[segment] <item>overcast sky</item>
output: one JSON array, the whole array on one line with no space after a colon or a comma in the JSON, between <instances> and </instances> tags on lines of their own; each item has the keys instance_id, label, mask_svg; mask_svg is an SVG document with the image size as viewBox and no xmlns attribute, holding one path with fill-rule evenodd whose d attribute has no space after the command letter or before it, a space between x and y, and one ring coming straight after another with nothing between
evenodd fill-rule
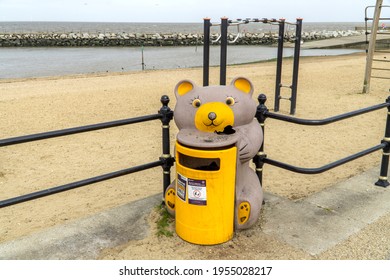
<instances>
[{"instance_id":1,"label":"overcast sky","mask_svg":"<svg viewBox=\"0 0 390 280\"><path fill-rule=\"evenodd\" d=\"M301 16L306 22L360 22L364 21L364 7L375 4L377 0L254 0L134 0L5 0L0 0L0 21L85 21L108 22L201 22L204 17L209 17L219 22L220 17L226 16L232 19L249 17L250 18L285 18L292 21ZM384 0L383 5L390 4L390 0Z\"/></svg>"}]
</instances>

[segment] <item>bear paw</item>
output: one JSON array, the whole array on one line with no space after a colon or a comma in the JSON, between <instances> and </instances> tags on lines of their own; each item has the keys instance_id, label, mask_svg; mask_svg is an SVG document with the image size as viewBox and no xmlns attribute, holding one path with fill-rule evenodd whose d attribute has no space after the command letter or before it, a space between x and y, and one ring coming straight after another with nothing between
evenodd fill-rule
<instances>
[{"instance_id":1,"label":"bear paw","mask_svg":"<svg viewBox=\"0 0 390 280\"><path fill-rule=\"evenodd\" d=\"M250 203L248 202L241 202L238 209L238 224L241 225L245 224L248 220L250 215Z\"/></svg>"},{"instance_id":2,"label":"bear paw","mask_svg":"<svg viewBox=\"0 0 390 280\"><path fill-rule=\"evenodd\" d=\"M175 193L175 189L173 188L168 188L165 194L165 202L166 208L169 214L173 216L175 215L175 198L176 194Z\"/></svg>"}]
</instances>

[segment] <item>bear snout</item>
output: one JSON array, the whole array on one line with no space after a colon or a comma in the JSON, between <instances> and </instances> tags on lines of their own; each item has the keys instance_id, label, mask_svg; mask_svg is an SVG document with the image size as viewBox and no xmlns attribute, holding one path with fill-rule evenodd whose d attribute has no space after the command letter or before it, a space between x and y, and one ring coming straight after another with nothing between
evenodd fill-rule
<instances>
[{"instance_id":1,"label":"bear snout","mask_svg":"<svg viewBox=\"0 0 390 280\"><path fill-rule=\"evenodd\" d=\"M212 121L216 119L217 117L216 113L215 112L211 112L208 114L208 118Z\"/></svg>"},{"instance_id":2,"label":"bear snout","mask_svg":"<svg viewBox=\"0 0 390 280\"><path fill-rule=\"evenodd\" d=\"M234 126L234 112L229 106L222 102L206 102L200 106L197 110L195 114L195 118L194 120L196 128L201 131L214 133L216 131L223 131L224 127L228 125Z\"/></svg>"}]
</instances>

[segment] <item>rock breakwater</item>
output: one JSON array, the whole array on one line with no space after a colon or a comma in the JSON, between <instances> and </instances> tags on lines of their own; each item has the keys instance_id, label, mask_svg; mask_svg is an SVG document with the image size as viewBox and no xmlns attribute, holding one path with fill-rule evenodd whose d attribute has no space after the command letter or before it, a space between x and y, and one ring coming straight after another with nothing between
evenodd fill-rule
<instances>
[{"instance_id":1,"label":"rock breakwater","mask_svg":"<svg viewBox=\"0 0 390 280\"><path fill-rule=\"evenodd\" d=\"M0 47L98 47L121 46L184 46L201 45L203 41L203 34L194 34L190 33L186 34L178 33L167 34L123 33L98 33L94 34L86 33L27 33L23 34L0 34ZM278 33L265 32L267 33L254 33L228 34L230 41L237 45L271 45L277 43ZM308 41L358 35L364 34L364 31L355 31L350 30L346 31L326 31L302 32L302 41ZM284 40L290 42L295 41L295 32L285 33ZM218 40L219 34L211 34L212 41Z\"/></svg>"}]
</instances>

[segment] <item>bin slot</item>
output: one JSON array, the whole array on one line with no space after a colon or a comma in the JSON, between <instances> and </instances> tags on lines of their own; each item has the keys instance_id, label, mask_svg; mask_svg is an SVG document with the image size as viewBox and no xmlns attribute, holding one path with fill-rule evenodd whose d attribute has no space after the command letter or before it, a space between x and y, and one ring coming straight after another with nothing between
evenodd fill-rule
<instances>
[{"instance_id":1,"label":"bin slot","mask_svg":"<svg viewBox=\"0 0 390 280\"><path fill-rule=\"evenodd\" d=\"M179 162L180 164L185 167L197 170L208 171L216 171L220 170L220 159L218 158L203 158L193 157L179 153L178 152Z\"/></svg>"}]
</instances>

